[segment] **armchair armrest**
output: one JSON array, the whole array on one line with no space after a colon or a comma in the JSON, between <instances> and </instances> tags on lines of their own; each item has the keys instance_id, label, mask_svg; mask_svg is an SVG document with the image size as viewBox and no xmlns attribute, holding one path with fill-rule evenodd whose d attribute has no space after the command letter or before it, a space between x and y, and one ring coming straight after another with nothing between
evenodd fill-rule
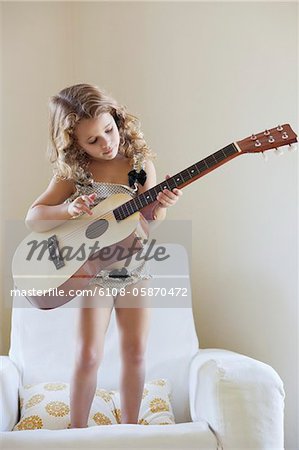
<instances>
[{"instance_id":1,"label":"armchair armrest","mask_svg":"<svg viewBox=\"0 0 299 450\"><path fill-rule=\"evenodd\" d=\"M229 351L217 349L202 349L191 360L189 380L190 404L190 411L193 422L203 418L209 423L222 443L224 449L267 449L276 450L284 448L283 437L284 390L282 381L273 368L266 364L243 355Z\"/></svg>"},{"instance_id":2,"label":"armchair armrest","mask_svg":"<svg viewBox=\"0 0 299 450\"><path fill-rule=\"evenodd\" d=\"M18 395L19 388L20 376L19 372L17 368L11 359L7 356L0 356L0 431L11 431L18 420L19 408L19 393Z\"/></svg>"}]
</instances>

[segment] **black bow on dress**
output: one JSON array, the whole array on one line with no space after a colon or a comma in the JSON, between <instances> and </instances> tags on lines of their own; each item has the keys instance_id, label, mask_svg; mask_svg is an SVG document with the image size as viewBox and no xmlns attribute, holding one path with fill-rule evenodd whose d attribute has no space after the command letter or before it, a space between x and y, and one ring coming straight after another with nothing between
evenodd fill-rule
<instances>
[{"instance_id":1,"label":"black bow on dress","mask_svg":"<svg viewBox=\"0 0 299 450\"><path fill-rule=\"evenodd\" d=\"M134 169L135 170L131 170L128 174L129 182L129 186L132 187L133 187L136 181L136 180L142 185L144 185L145 182L147 177L146 173L142 168L139 173Z\"/></svg>"}]
</instances>

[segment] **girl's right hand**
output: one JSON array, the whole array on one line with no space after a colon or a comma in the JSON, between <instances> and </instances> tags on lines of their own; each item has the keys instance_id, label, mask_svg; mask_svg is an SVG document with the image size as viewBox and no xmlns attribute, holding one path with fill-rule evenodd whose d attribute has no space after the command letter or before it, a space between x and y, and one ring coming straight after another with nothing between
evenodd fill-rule
<instances>
[{"instance_id":1,"label":"girl's right hand","mask_svg":"<svg viewBox=\"0 0 299 450\"><path fill-rule=\"evenodd\" d=\"M89 207L92 203L93 204L96 197L96 193L92 193L94 194L86 195L82 195L78 197L72 202L69 205L67 210L69 214L73 217L76 217L80 215L85 212L90 215L94 214L93 213Z\"/></svg>"}]
</instances>

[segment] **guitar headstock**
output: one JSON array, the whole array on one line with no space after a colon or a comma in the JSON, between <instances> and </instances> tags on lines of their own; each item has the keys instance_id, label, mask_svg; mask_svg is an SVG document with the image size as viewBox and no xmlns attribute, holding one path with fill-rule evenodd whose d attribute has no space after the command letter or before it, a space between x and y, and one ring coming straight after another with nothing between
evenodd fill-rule
<instances>
[{"instance_id":1,"label":"guitar headstock","mask_svg":"<svg viewBox=\"0 0 299 450\"><path fill-rule=\"evenodd\" d=\"M237 145L238 145L241 152L248 153L254 153L263 152L267 150L276 149L284 146L293 144L297 142L297 136L288 123L283 125L279 125L276 127L250 136L240 141L237 141Z\"/></svg>"}]
</instances>

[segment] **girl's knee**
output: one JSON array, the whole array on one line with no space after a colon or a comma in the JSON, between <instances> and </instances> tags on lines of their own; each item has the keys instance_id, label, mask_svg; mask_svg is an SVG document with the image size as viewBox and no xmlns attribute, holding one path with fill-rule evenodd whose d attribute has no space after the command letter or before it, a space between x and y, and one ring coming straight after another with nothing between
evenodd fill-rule
<instances>
[{"instance_id":1,"label":"girl's knee","mask_svg":"<svg viewBox=\"0 0 299 450\"><path fill-rule=\"evenodd\" d=\"M144 362L145 356L145 345L139 340L135 340L137 341L123 342L122 347L122 352L123 360L128 363L133 364L141 364Z\"/></svg>"},{"instance_id":2,"label":"girl's knee","mask_svg":"<svg viewBox=\"0 0 299 450\"><path fill-rule=\"evenodd\" d=\"M102 358L102 352L101 352L97 349L98 350L93 350L89 348L85 348L78 351L76 357L76 365L77 369L92 371L93 370L97 370L101 362Z\"/></svg>"}]
</instances>

